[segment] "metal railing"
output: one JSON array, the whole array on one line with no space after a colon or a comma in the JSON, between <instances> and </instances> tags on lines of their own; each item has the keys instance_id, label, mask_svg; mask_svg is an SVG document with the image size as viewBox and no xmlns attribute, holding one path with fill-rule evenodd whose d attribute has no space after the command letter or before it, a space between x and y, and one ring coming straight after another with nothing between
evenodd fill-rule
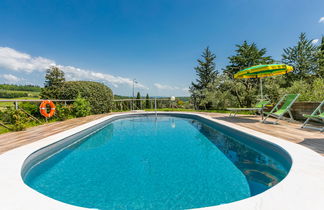
<instances>
[{"instance_id":1,"label":"metal railing","mask_svg":"<svg viewBox=\"0 0 324 210\"><path fill-rule=\"evenodd\" d=\"M114 100L114 107L116 111L138 110L149 109L153 109L155 110L161 108L172 108L174 105L174 101L168 98L160 98L162 99L156 98L152 98L148 99L142 98L144 99L122 99Z\"/></svg>"},{"instance_id":2,"label":"metal railing","mask_svg":"<svg viewBox=\"0 0 324 210\"><path fill-rule=\"evenodd\" d=\"M41 102L45 100L50 100L56 102L64 102L66 106L67 101L68 102L72 102L76 100L68 100L52 99L1 99L0 102L10 102L14 103L16 109L18 109L18 102Z\"/></svg>"}]
</instances>

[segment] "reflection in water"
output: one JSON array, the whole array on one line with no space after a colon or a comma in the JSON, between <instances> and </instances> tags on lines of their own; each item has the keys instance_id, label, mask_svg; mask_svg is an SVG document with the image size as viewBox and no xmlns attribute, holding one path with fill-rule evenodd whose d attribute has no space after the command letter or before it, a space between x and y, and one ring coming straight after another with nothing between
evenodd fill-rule
<instances>
[{"instance_id":1,"label":"reflection in water","mask_svg":"<svg viewBox=\"0 0 324 210\"><path fill-rule=\"evenodd\" d=\"M171 118L171 126L172 128L176 128L176 126L175 119L173 118Z\"/></svg>"},{"instance_id":2,"label":"reflection in water","mask_svg":"<svg viewBox=\"0 0 324 210\"><path fill-rule=\"evenodd\" d=\"M108 141L112 139L113 135L114 125L115 124L111 123L106 126L96 131L92 135L96 137L96 141L88 141L86 140L90 137L88 136L87 136L80 140L76 143L68 147L67 150L72 151L79 147L82 143L82 147L81 147L78 149L85 150L90 150L92 149L101 147L105 145Z\"/></svg>"},{"instance_id":3,"label":"reflection in water","mask_svg":"<svg viewBox=\"0 0 324 210\"><path fill-rule=\"evenodd\" d=\"M190 123L209 139L215 146L225 154L227 158L231 160L245 175L248 181L250 186L251 194L254 195L258 194L264 191L273 186L279 182L285 177L287 173L283 166L279 162L268 156L264 154L259 151L255 151L253 148L249 147L230 137L205 124L195 120L190 120Z\"/></svg>"}]
</instances>

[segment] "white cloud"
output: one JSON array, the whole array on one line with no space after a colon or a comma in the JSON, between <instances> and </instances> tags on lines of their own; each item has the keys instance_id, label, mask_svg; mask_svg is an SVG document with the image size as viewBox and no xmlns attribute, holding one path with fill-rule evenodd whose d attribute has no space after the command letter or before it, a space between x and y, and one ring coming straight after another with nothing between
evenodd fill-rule
<instances>
[{"instance_id":1,"label":"white cloud","mask_svg":"<svg viewBox=\"0 0 324 210\"><path fill-rule=\"evenodd\" d=\"M182 92L183 91L187 93L189 93L189 88L185 87L187 88L182 88Z\"/></svg>"},{"instance_id":2,"label":"white cloud","mask_svg":"<svg viewBox=\"0 0 324 210\"><path fill-rule=\"evenodd\" d=\"M176 91L179 92L179 91L184 93L186 94L190 93L188 92L189 90L189 88L185 87L186 88L181 88L177 86L173 86L160 84L158 83L154 83L154 86L159 89L162 90Z\"/></svg>"},{"instance_id":3,"label":"white cloud","mask_svg":"<svg viewBox=\"0 0 324 210\"><path fill-rule=\"evenodd\" d=\"M106 74L84 69L76 68L78 67L60 65L55 63L53 60L41 57L33 57L29 54L23 53L11 48L5 47L0 47L0 67L4 68L4 69L22 72L29 73L36 71L42 72L51 66L57 66L65 72L67 80L90 80L97 81L106 82L114 86L114 87L118 87L118 85L125 84L130 86L134 85L132 79ZM135 84L135 88L148 89L148 88L142 84L139 83Z\"/></svg>"},{"instance_id":4,"label":"white cloud","mask_svg":"<svg viewBox=\"0 0 324 210\"><path fill-rule=\"evenodd\" d=\"M312 42L312 44L317 44L319 40L320 39L313 39Z\"/></svg>"},{"instance_id":5,"label":"white cloud","mask_svg":"<svg viewBox=\"0 0 324 210\"><path fill-rule=\"evenodd\" d=\"M54 65L55 63L54 61L41 57L32 57L28 54L17 51L11 48L5 47L0 47L0 66L6 69L17 71L23 71L29 73L35 71L42 71L49 67L50 65Z\"/></svg>"},{"instance_id":6,"label":"white cloud","mask_svg":"<svg viewBox=\"0 0 324 210\"><path fill-rule=\"evenodd\" d=\"M179 90L180 88L176 86L163 85L158 83L154 83L154 86L159 89L164 90Z\"/></svg>"},{"instance_id":7,"label":"white cloud","mask_svg":"<svg viewBox=\"0 0 324 210\"><path fill-rule=\"evenodd\" d=\"M324 17L321 17L318 22L320 23L324 23Z\"/></svg>"},{"instance_id":8,"label":"white cloud","mask_svg":"<svg viewBox=\"0 0 324 210\"><path fill-rule=\"evenodd\" d=\"M17 77L11 74L2 74L4 75L0 75L0 78L2 78L7 82L11 84L13 84L17 83L22 80L24 79L22 79Z\"/></svg>"},{"instance_id":9,"label":"white cloud","mask_svg":"<svg viewBox=\"0 0 324 210\"><path fill-rule=\"evenodd\" d=\"M133 80L131 79L118 76L115 76L108 74L101 73L83 69L77 68L72 66L68 66L56 65L65 72L67 80L84 80L82 79L90 80L107 82L116 87L121 84L125 84L131 86L133 85ZM144 89L148 89L147 87L140 83L135 83L135 87L138 88Z\"/></svg>"}]
</instances>

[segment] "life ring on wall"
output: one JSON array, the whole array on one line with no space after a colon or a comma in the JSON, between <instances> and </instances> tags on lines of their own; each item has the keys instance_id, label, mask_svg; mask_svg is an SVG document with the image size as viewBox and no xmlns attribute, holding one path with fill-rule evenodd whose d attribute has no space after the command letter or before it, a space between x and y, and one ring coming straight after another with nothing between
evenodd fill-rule
<instances>
[{"instance_id":1,"label":"life ring on wall","mask_svg":"<svg viewBox=\"0 0 324 210\"><path fill-rule=\"evenodd\" d=\"M56 108L53 102L49 100L44 100L46 101L42 101L42 104L41 102L39 109L40 107L40 112L44 117L49 118L53 116L55 112L55 108ZM49 105L50 107L50 111L51 112L47 113L47 109L46 106Z\"/></svg>"}]
</instances>

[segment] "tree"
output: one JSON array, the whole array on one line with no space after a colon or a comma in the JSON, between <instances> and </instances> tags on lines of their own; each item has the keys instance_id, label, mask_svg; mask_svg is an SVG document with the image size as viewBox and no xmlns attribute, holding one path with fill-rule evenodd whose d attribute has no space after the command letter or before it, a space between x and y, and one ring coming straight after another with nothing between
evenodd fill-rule
<instances>
[{"instance_id":1,"label":"tree","mask_svg":"<svg viewBox=\"0 0 324 210\"><path fill-rule=\"evenodd\" d=\"M90 81L68 81L64 82L58 93L58 98L68 100L73 100L77 98L80 93L81 97L86 99L90 103L91 109L91 113L96 114L106 113L112 110L113 102L113 94L111 89L102 83Z\"/></svg>"},{"instance_id":2,"label":"tree","mask_svg":"<svg viewBox=\"0 0 324 210\"><path fill-rule=\"evenodd\" d=\"M150 99L148 94L146 94L145 108L148 109L150 109L150 103L149 99Z\"/></svg>"},{"instance_id":3,"label":"tree","mask_svg":"<svg viewBox=\"0 0 324 210\"><path fill-rule=\"evenodd\" d=\"M195 67L196 75L199 77L196 79L196 83L192 82L192 87L196 89L201 90L208 87L209 84L214 80L218 73L215 69L215 63L214 61L216 57L210 50L208 46L204 51L202 55L201 55L203 59L198 59L198 65L199 66Z\"/></svg>"},{"instance_id":4,"label":"tree","mask_svg":"<svg viewBox=\"0 0 324 210\"><path fill-rule=\"evenodd\" d=\"M137 98L136 103L137 108L139 108L140 110L141 106L141 99L140 101L141 97L140 92L137 92L136 100Z\"/></svg>"},{"instance_id":5,"label":"tree","mask_svg":"<svg viewBox=\"0 0 324 210\"><path fill-rule=\"evenodd\" d=\"M294 67L294 69L293 73L290 73L286 75L287 79L290 85L294 80L306 79L310 77L310 75L314 74L316 71L318 63L316 61L316 55L318 51L318 47L313 44L311 40L306 38L306 33L301 33L299 37L299 39L296 45L292 47L289 47L284 49L284 53L282 55L282 62L286 64L290 65Z\"/></svg>"},{"instance_id":6,"label":"tree","mask_svg":"<svg viewBox=\"0 0 324 210\"><path fill-rule=\"evenodd\" d=\"M64 72L57 67L55 66L51 66L47 71L46 75L45 76L45 87L51 87L55 86L57 87L61 86L63 82L65 82Z\"/></svg>"},{"instance_id":7,"label":"tree","mask_svg":"<svg viewBox=\"0 0 324 210\"><path fill-rule=\"evenodd\" d=\"M250 107L255 101L255 96L258 95L259 83L258 79L234 79L234 74L241 70L255 65L264 64L270 64L275 61L270 56L266 56L267 51L265 48L259 49L255 43L249 44L246 40L240 45L236 45L235 55L228 57L229 61L229 64L223 72L233 81L228 81L228 88L230 88L231 94L235 96L241 107L246 107L244 106Z\"/></svg>"},{"instance_id":8,"label":"tree","mask_svg":"<svg viewBox=\"0 0 324 210\"><path fill-rule=\"evenodd\" d=\"M204 99L204 95L202 93L203 90L209 88L210 85L214 80L218 74L218 71L215 70L215 63L214 61L216 57L210 50L208 46L203 52L202 56L201 54L202 59L198 59L197 62L198 62L198 66L194 68L198 77L195 83L193 81L189 89L189 91L191 94L192 102L193 100L196 109L201 107L201 106L200 102ZM210 107L208 103L206 103L204 107L206 110Z\"/></svg>"},{"instance_id":9,"label":"tree","mask_svg":"<svg viewBox=\"0 0 324 210\"><path fill-rule=\"evenodd\" d=\"M59 90L62 86L65 81L64 72L57 67L55 66L51 66L47 71L45 77L45 82L40 94L41 98L50 99L58 99L58 92Z\"/></svg>"},{"instance_id":10,"label":"tree","mask_svg":"<svg viewBox=\"0 0 324 210\"><path fill-rule=\"evenodd\" d=\"M318 67L315 73L317 77L319 77L324 78L324 36L322 36L321 42L321 46L320 44L317 57L318 61Z\"/></svg>"},{"instance_id":11,"label":"tree","mask_svg":"<svg viewBox=\"0 0 324 210\"><path fill-rule=\"evenodd\" d=\"M244 41L242 45L237 44L236 47L236 51L235 49L236 55L228 57L230 65L228 65L224 71L228 76L233 77L234 74L241 70L255 65L264 64L270 64L274 62L274 60L270 57L272 56L265 56L267 51L265 48L263 48L259 50L256 44L254 43L249 44L247 41Z\"/></svg>"}]
</instances>

